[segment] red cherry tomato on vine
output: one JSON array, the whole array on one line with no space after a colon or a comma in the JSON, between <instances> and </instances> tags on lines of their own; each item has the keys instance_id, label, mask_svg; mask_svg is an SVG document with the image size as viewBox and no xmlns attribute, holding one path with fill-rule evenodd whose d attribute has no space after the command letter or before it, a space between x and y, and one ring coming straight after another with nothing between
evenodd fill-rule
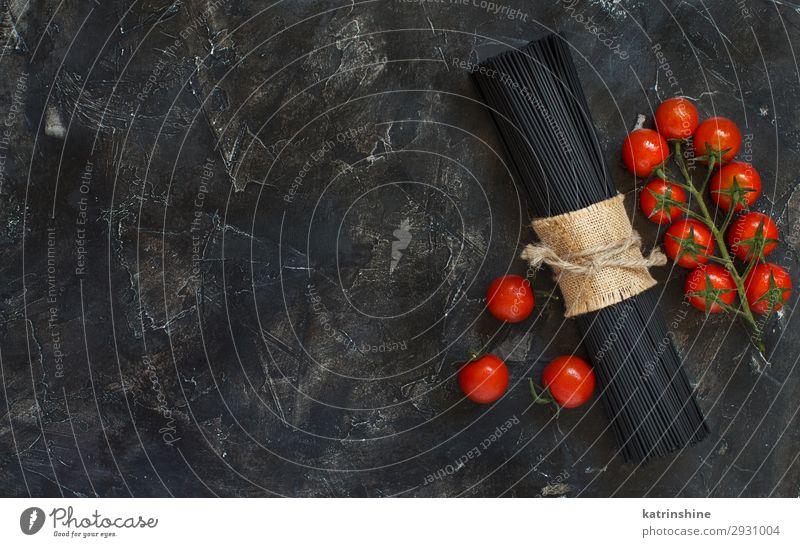
<instances>
[{"instance_id":1,"label":"red cherry tomato on vine","mask_svg":"<svg viewBox=\"0 0 800 547\"><path fill-rule=\"evenodd\" d=\"M722 166L712 177L709 186L711 199L716 202L718 206L727 211L735 201L735 211L739 211L753 204L761 193L761 182L760 175L751 165L741 162L733 162Z\"/></svg>"},{"instance_id":2,"label":"red cherry tomato on vine","mask_svg":"<svg viewBox=\"0 0 800 547\"><path fill-rule=\"evenodd\" d=\"M726 233L726 240L731 251L740 259L744 261L749 261L755 258L764 258L775 249L778 239L778 230L776 224L769 216L756 212L751 212L739 216L732 224Z\"/></svg>"},{"instance_id":3,"label":"red cherry tomato on vine","mask_svg":"<svg viewBox=\"0 0 800 547\"><path fill-rule=\"evenodd\" d=\"M664 240L666 254L680 266L687 268L693 268L701 264L708 262L715 249L711 231L702 223L693 219L682 219L675 222L667 229Z\"/></svg>"},{"instance_id":4,"label":"red cherry tomato on vine","mask_svg":"<svg viewBox=\"0 0 800 547\"><path fill-rule=\"evenodd\" d=\"M626 168L638 177L644 178L649 177L655 167L663 163L669 154L668 144L662 136L654 130L642 128L633 131L627 136L622 146L622 158Z\"/></svg>"},{"instance_id":5,"label":"red cherry tomato on vine","mask_svg":"<svg viewBox=\"0 0 800 547\"><path fill-rule=\"evenodd\" d=\"M750 308L753 312L764 315L769 313L772 308L776 311L782 308L783 302L787 301L791 294L792 283L789 275L783 268L771 263L764 263L756 265L744 281L746 297Z\"/></svg>"},{"instance_id":6,"label":"red cherry tomato on vine","mask_svg":"<svg viewBox=\"0 0 800 547\"><path fill-rule=\"evenodd\" d=\"M736 296L737 288L734 280L730 273L722 266L715 264L706 264L696 268L687 276L684 286L684 292L692 306L708 313L719 313L725 310L718 302L730 305Z\"/></svg>"},{"instance_id":7,"label":"red cherry tomato on vine","mask_svg":"<svg viewBox=\"0 0 800 547\"><path fill-rule=\"evenodd\" d=\"M590 399L594 391L596 382L594 373L590 365L582 358L573 355L559 357L550 362L543 371L542 380L543 386L549 391L551 396L562 408L574 408L582 405Z\"/></svg>"},{"instance_id":8,"label":"red cherry tomato on vine","mask_svg":"<svg viewBox=\"0 0 800 547\"><path fill-rule=\"evenodd\" d=\"M686 139L692 135L697 127L699 118L697 110L691 102L687 99L679 97L675 97L666 100L660 104L655 113L655 122L659 133L666 139Z\"/></svg>"},{"instance_id":9,"label":"red cherry tomato on vine","mask_svg":"<svg viewBox=\"0 0 800 547\"><path fill-rule=\"evenodd\" d=\"M507 389L509 381L508 369L503 361L495 355L487 354L464 365L459 374L459 384L461 389L468 398L474 402L484 404L493 402L500 398Z\"/></svg>"},{"instance_id":10,"label":"red cherry tomato on vine","mask_svg":"<svg viewBox=\"0 0 800 547\"><path fill-rule=\"evenodd\" d=\"M741 134L739 129L734 122L729 119L722 117L713 117L702 121L694 132L693 146L697 156L707 156L709 146L713 152L722 153L722 160L726 162L734 158L740 149L741 143ZM702 159L702 163L708 163L707 159Z\"/></svg>"},{"instance_id":11,"label":"red cherry tomato on vine","mask_svg":"<svg viewBox=\"0 0 800 547\"><path fill-rule=\"evenodd\" d=\"M531 313L534 308L535 302L532 288L528 280L518 275L511 274L497 278L492 282L487 291L487 305L490 313L499 320L515 323L526 319Z\"/></svg>"},{"instance_id":12,"label":"red cherry tomato on vine","mask_svg":"<svg viewBox=\"0 0 800 547\"><path fill-rule=\"evenodd\" d=\"M666 181L660 178L656 178L644 186L640 198L640 207L650 221L660 224L667 224L681 215L683 212L679 206L670 202L672 201L679 202L686 205L686 195L683 189L679 186L671 182Z\"/></svg>"}]
</instances>

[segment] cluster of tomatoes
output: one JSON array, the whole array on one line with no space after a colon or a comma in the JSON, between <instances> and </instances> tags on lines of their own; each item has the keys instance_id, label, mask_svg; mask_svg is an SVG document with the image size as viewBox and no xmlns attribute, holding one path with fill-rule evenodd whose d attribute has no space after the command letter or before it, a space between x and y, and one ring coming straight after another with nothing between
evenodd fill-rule
<instances>
[{"instance_id":1,"label":"cluster of tomatoes","mask_svg":"<svg viewBox=\"0 0 800 547\"><path fill-rule=\"evenodd\" d=\"M700 122L697 110L686 98L671 98L660 104L655 114L656 130L643 128L632 131L623 143L622 157L626 167L638 177L647 178L653 174L664 175L663 167L670 154L667 139L682 141L691 138L696 160L716 170L711 172L708 187L711 200L724 212L723 217L738 214L728 225L724 238L731 253L745 264L744 290L749 307L753 312L765 315L781 308L791 293L791 278L781 266L763 260L775 248L778 241L777 225L768 215L749 210L761 193L761 178L751 164L734 160L741 147L741 132L734 122L724 117L713 117ZM665 232L664 247L669 257L682 267L693 269L686 279L684 290L693 306L708 313L718 313L729 309L737 294L737 286L731 273L715 255L715 239L709 223L703 221L700 215L687 214L688 206L686 188L659 175L643 187L639 205L649 220L661 224L671 224Z\"/></svg>"},{"instance_id":2,"label":"cluster of tomatoes","mask_svg":"<svg viewBox=\"0 0 800 547\"><path fill-rule=\"evenodd\" d=\"M595 387L595 377L591 367L586 361L576 356L561 356L550 362L543 372L542 383L552 399L537 394L537 402L551 400L565 408L573 408L581 405L590 399ZM474 402L484 404L493 402L500 398L507 389L509 381L508 369L502 359L492 354L486 354L465 364L459 374L459 385L466 396ZM511 323L518 323L529 317L535 306L534 293L529 281L525 278L518 275L505 275L494 280L487 291L487 306L490 313L499 320Z\"/></svg>"}]
</instances>

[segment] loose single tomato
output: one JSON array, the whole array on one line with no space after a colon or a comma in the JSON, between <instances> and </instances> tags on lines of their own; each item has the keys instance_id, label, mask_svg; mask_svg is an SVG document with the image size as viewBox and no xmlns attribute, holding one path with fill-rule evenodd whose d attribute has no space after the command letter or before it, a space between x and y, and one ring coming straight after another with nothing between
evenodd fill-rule
<instances>
[{"instance_id":1,"label":"loose single tomato","mask_svg":"<svg viewBox=\"0 0 800 547\"><path fill-rule=\"evenodd\" d=\"M738 217L729 228L726 235L726 240L731 251L740 259L744 261L765 257L774 250L778 241L778 230L776 225L770 217L758 212L749 212Z\"/></svg>"},{"instance_id":2,"label":"loose single tomato","mask_svg":"<svg viewBox=\"0 0 800 547\"><path fill-rule=\"evenodd\" d=\"M751 165L741 162L732 162L721 167L712 177L710 184L710 195L712 199L718 206L727 211L735 203L735 211L742 210L745 206L749 207L756 201L761 191L761 182L760 175Z\"/></svg>"},{"instance_id":3,"label":"loose single tomato","mask_svg":"<svg viewBox=\"0 0 800 547\"><path fill-rule=\"evenodd\" d=\"M722 160L726 162L734 158L740 149L741 143L741 134L739 129L732 120L722 117L712 117L701 122L694 133L693 145L696 155L703 158L701 163L708 163L707 157L710 152L716 155L721 155Z\"/></svg>"},{"instance_id":4,"label":"loose single tomato","mask_svg":"<svg viewBox=\"0 0 800 547\"><path fill-rule=\"evenodd\" d=\"M582 405L589 400L595 388L595 375L590 365L582 358L573 355L557 357L544 368L542 379L543 386L548 389L551 395L560 406L566 408L574 408Z\"/></svg>"},{"instance_id":5,"label":"loose single tomato","mask_svg":"<svg viewBox=\"0 0 800 547\"><path fill-rule=\"evenodd\" d=\"M684 292L692 306L708 313L719 313L725 310L721 304L731 305L736 295L737 288L734 280L730 273L722 266L715 264L705 264L696 268L687 276L684 286Z\"/></svg>"},{"instance_id":6,"label":"loose single tomato","mask_svg":"<svg viewBox=\"0 0 800 547\"><path fill-rule=\"evenodd\" d=\"M487 354L464 365L459 374L459 385L466 396L474 402L483 404L493 402L500 398L507 389L509 381L508 369L504 362L498 357L491 354Z\"/></svg>"},{"instance_id":7,"label":"loose single tomato","mask_svg":"<svg viewBox=\"0 0 800 547\"><path fill-rule=\"evenodd\" d=\"M500 276L492 282L487 291L487 305L490 313L499 320L515 323L526 319L531 313L534 308L535 303L533 291L528 280L518 275L511 275Z\"/></svg>"},{"instance_id":8,"label":"loose single tomato","mask_svg":"<svg viewBox=\"0 0 800 547\"><path fill-rule=\"evenodd\" d=\"M655 121L658 132L666 139L687 139L693 134L698 125L699 116L697 111L693 104L687 99L679 97L675 97L666 100L660 104L655 113Z\"/></svg>"},{"instance_id":9,"label":"loose single tomato","mask_svg":"<svg viewBox=\"0 0 800 547\"><path fill-rule=\"evenodd\" d=\"M787 301L791 294L792 283L789 275L783 268L771 263L762 263L755 266L745 280L745 293L750 309L754 312L761 314L769 314L771 309L776 311L782 308L783 302Z\"/></svg>"},{"instance_id":10,"label":"loose single tomato","mask_svg":"<svg viewBox=\"0 0 800 547\"><path fill-rule=\"evenodd\" d=\"M678 204L686 204L686 195L683 189L679 186L671 182L666 181L660 178L656 178L646 185L643 189L640 198L640 207L647 216L647 218L653 222L661 224L667 224L681 215L682 211Z\"/></svg>"},{"instance_id":11,"label":"loose single tomato","mask_svg":"<svg viewBox=\"0 0 800 547\"><path fill-rule=\"evenodd\" d=\"M669 155L669 149L666 140L656 131L649 129L642 128L633 131L627 136L622 146L622 158L626 167L638 177L644 178L649 177L654 168L662 164Z\"/></svg>"},{"instance_id":12,"label":"loose single tomato","mask_svg":"<svg viewBox=\"0 0 800 547\"><path fill-rule=\"evenodd\" d=\"M680 266L687 268L693 268L701 264L707 263L714 251L715 247L711 232L705 224L693 219L681 219L673 223L667 230L664 239L664 245L667 255Z\"/></svg>"}]
</instances>

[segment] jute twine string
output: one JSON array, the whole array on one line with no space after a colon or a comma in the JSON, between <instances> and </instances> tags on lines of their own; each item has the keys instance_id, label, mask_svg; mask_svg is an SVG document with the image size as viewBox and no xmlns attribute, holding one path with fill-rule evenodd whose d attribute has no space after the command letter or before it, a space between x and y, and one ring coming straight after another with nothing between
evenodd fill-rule
<instances>
[{"instance_id":1,"label":"jute twine string","mask_svg":"<svg viewBox=\"0 0 800 547\"><path fill-rule=\"evenodd\" d=\"M565 317L571 317L613 305L642 292L657 283L648 272L648 267L666 264L666 258L657 247L646 258L640 253L641 238L632 228L624 207L624 195L620 195L577 211L533 221L532 225L540 239L540 243L527 245L519 255L533 267L538 268L545 264L553 268L566 305Z\"/></svg>"},{"instance_id":2,"label":"jute twine string","mask_svg":"<svg viewBox=\"0 0 800 547\"><path fill-rule=\"evenodd\" d=\"M528 244L521 253L521 257L533 267L538 268L543 264L571 274L590 274L606 267L616 267L634 269L665 265L667 261L666 256L657 248L653 249L648 257L628 258L623 255L628 255L627 251L634 249L638 250L641 245L641 238L635 230L630 237L561 256L554 250L544 245L538 244Z\"/></svg>"}]
</instances>

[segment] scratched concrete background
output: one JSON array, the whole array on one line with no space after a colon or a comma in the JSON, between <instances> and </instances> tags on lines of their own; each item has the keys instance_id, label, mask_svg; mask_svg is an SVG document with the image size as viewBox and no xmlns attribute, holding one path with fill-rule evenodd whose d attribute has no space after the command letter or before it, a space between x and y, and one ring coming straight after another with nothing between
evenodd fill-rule
<instances>
[{"instance_id":1,"label":"scratched concrete background","mask_svg":"<svg viewBox=\"0 0 800 547\"><path fill-rule=\"evenodd\" d=\"M574 325L564 320L548 274L537 276L537 313L523 324L502 328L484 312L484 290L495 275L525 271L516 253L531 237L527 205L513 188L496 131L464 69L488 48L520 46L552 29L563 29L572 46L608 161L648 247L659 235L633 208L636 181L619 165L618 146L639 113L650 115L659 100L678 93L695 98L704 117L718 112L737 120L746 136L743 155L760 169L766 191L756 207L777 217L784 241L772 257L799 279L800 76L794 46L800 42L800 5L787 1L518 0L493 8L482 2L181 0L74 2L12 0L2 3L0 131L0 494L8 496L800 496L799 345L794 300L769 327L767 356L754 353L740 324L687 311L680 297L684 271L658 269L662 305L712 428L712 436L700 445L643 467L622 463L599 402L557 416L532 402L526 383L555 355L583 351ZM477 406L463 400L454 377L459 364L484 339L508 360L512 379L508 394L494 406Z\"/></svg>"}]
</instances>

